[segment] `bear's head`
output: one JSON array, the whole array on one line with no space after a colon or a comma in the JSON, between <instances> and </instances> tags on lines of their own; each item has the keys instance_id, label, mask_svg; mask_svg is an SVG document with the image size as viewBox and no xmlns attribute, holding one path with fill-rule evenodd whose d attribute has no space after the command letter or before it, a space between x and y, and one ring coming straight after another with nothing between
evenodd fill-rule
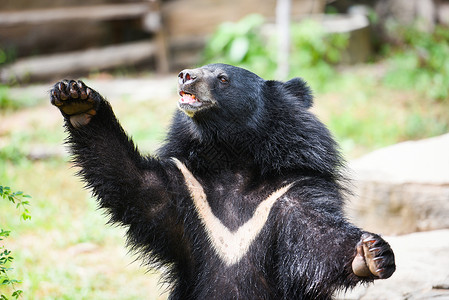
<instances>
[{"instance_id":1,"label":"bear's head","mask_svg":"<svg viewBox=\"0 0 449 300\"><path fill-rule=\"evenodd\" d=\"M277 97L276 101L282 102L288 98L296 98L292 101L295 101L304 108L309 108L312 104L312 96L310 90L307 86L304 81L299 78L295 78L285 83L277 81L266 81L250 71L234 66L223 64L211 64L195 69L187 69L180 72L178 76L178 91L181 98L179 99L178 106L187 116L194 118L203 118L208 115L215 114L227 116L237 116L241 120L261 111L267 104L264 98L266 94L268 98Z\"/></svg>"},{"instance_id":2,"label":"bear's head","mask_svg":"<svg viewBox=\"0 0 449 300\"><path fill-rule=\"evenodd\" d=\"M233 115L236 111L242 117L250 114L257 108L260 92L260 88L263 83L263 79L256 75L246 70L229 65L219 64L205 65L201 68L184 70L178 74L178 91L181 97L178 103L178 107L186 114L190 117L197 119L217 114L220 115Z\"/></svg>"}]
</instances>

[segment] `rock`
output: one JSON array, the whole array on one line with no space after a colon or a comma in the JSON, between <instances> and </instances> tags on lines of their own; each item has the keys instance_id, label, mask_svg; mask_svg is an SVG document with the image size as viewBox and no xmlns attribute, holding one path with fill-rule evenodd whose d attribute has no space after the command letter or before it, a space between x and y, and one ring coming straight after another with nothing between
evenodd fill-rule
<instances>
[{"instance_id":1,"label":"rock","mask_svg":"<svg viewBox=\"0 0 449 300\"><path fill-rule=\"evenodd\" d=\"M436 10L438 22L444 25L448 26L449 24L449 3L440 2L440 3L436 4L438 5Z\"/></svg>"},{"instance_id":2,"label":"rock","mask_svg":"<svg viewBox=\"0 0 449 300\"><path fill-rule=\"evenodd\" d=\"M449 299L449 254L449 229L426 232L414 233L406 235L393 237L384 237L391 246L395 254L397 269L395 273L389 279L376 281L372 284L367 286L359 286L352 290L346 293L337 293L336 299L354 300L383 299L395 300L402 299L412 300L437 299Z\"/></svg>"},{"instance_id":3,"label":"rock","mask_svg":"<svg viewBox=\"0 0 449 300\"><path fill-rule=\"evenodd\" d=\"M385 234L401 234L429 230L449 228L449 134L420 141L405 142L375 151L359 159L352 161L349 165L354 179L355 193L351 198L346 208L347 215L358 225L369 231L378 232Z\"/></svg>"},{"instance_id":4,"label":"rock","mask_svg":"<svg viewBox=\"0 0 449 300\"><path fill-rule=\"evenodd\" d=\"M436 18L435 19L436 14L435 1L431 0L386 0L382 1L377 1L375 7L382 33L389 39L395 40L397 38L391 35L392 33L389 27L393 24L404 26L418 25L419 29L426 32L432 32L435 26Z\"/></svg>"},{"instance_id":5,"label":"rock","mask_svg":"<svg viewBox=\"0 0 449 300\"><path fill-rule=\"evenodd\" d=\"M449 134L417 141L409 141L401 143L378 150L366 155L359 159L353 161L350 165L357 171L359 171L359 178L381 181L390 181L395 183L418 182L433 184L449 184L449 151Z\"/></svg>"}]
</instances>

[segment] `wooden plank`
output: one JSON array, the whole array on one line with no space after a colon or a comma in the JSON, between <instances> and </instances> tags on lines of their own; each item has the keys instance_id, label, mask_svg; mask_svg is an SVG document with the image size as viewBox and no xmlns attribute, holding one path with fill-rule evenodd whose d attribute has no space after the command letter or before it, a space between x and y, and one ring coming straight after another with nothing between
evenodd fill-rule
<instances>
[{"instance_id":1,"label":"wooden plank","mask_svg":"<svg viewBox=\"0 0 449 300\"><path fill-rule=\"evenodd\" d=\"M0 26L11 26L23 24L35 24L48 22L71 21L96 20L108 20L141 17L150 12L150 8L149 3L130 3L126 4L116 4L106 5L86 6L59 8L39 9L22 11L0 12Z\"/></svg>"},{"instance_id":2,"label":"wooden plank","mask_svg":"<svg viewBox=\"0 0 449 300\"><path fill-rule=\"evenodd\" d=\"M68 76L72 73L86 72L90 70L95 70L108 69L119 66L136 64L157 55L157 46L155 42L146 42L140 42L130 43L122 45L110 46L98 49L92 49L81 51L30 58L21 59L14 63L6 66L0 70L0 81L7 82L13 78L20 80L27 78L54 78L60 76Z\"/></svg>"}]
</instances>

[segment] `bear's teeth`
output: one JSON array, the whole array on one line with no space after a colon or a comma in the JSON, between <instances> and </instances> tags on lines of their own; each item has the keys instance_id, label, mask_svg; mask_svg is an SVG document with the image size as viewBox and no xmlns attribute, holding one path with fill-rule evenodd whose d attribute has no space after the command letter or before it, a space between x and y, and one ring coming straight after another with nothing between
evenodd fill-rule
<instances>
[{"instance_id":1,"label":"bear's teeth","mask_svg":"<svg viewBox=\"0 0 449 300\"><path fill-rule=\"evenodd\" d=\"M193 105L194 104L198 103L195 96L194 95L182 92L181 91L181 96L182 96L180 100L181 103L185 103Z\"/></svg>"}]
</instances>

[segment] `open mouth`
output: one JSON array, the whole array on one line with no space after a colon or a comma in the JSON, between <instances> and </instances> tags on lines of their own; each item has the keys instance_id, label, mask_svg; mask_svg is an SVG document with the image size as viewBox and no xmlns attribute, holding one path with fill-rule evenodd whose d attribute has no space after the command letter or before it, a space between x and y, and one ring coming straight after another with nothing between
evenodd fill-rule
<instances>
[{"instance_id":1,"label":"open mouth","mask_svg":"<svg viewBox=\"0 0 449 300\"><path fill-rule=\"evenodd\" d=\"M203 105L203 101L202 103L199 99L197 99L195 95L182 91L179 93L181 97L179 100L179 104L182 105L188 105L194 107L199 107Z\"/></svg>"},{"instance_id":2,"label":"open mouth","mask_svg":"<svg viewBox=\"0 0 449 300\"><path fill-rule=\"evenodd\" d=\"M180 91L179 94L181 97L178 102L178 104L179 108L187 114L187 115L192 116L198 111L211 106L213 105L213 101L203 100L198 98L193 94L184 91Z\"/></svg>"}]
</instances>

